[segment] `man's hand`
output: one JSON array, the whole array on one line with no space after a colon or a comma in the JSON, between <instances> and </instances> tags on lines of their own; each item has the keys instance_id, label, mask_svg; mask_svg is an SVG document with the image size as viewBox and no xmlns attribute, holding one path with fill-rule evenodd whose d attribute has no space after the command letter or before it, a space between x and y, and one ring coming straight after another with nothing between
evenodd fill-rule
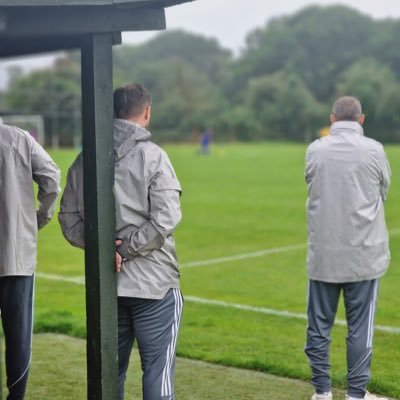
<instances>
[{"instance_id":1,"label":"man's hand","mask_svg":"<svg viewBox=\"0 0 400 400\"><path fill-rule=\"evenodd\" d=\"M122 257L116 250L116 270L118 273L121 272L122 261ZM120 240L116 240L116 246L118 246L122 244L122 241Z\"/></svg>"}]
</instances>

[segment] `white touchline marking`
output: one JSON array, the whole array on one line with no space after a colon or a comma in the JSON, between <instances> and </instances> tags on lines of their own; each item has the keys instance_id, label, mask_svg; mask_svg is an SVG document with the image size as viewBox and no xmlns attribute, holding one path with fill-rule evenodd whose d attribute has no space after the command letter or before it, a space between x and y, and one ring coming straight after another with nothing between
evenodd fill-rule
<instances>
[{"instance_id":1,"label":"white touchline marking","mask_svg":"<svg viewBox=\"0 0 400 400\"><path fill-rule=\"evenodd\" d=\"M282 253L296 250L306 248L308 244L298 244L287 246L267 249L249 253L236 254L237 255L184 263L179 266L182 268L189 268L212 265L232 261L264 256L265 255ZM192 296L185 296L185 300L196 303L219 306L228 308L232 308L241 310L289 318L293 318L307 320L307 315L283 310L278 310L262 307L256 307L247 305L232 303L216 300L205 299ZM37 272L35 275L39 278L50 280L66 282L81 285L85 285L85 276L79 276L71 277L59 275ZM395 334L400 334L400 328L388 326L375 325L375 330ZM389 231L392 236L400 234L400 228L396 228ZM346 321L342 320L336 320L335 325L346 326Z\"/></svg>"},{"instance_id":2,"label":"white touchline marking","mask_svg":"<svg viewBox=\"0 0 400 400\"><path fill-rule=\"evenodd\" d=\"M45 279L47 280L51 280L65 282L81 285L85 285L85 277L83 276L79 276L71 277L60 275L51 274L39 272L36 272L35 275L36 277Z\"/></svg>"},{"instance_id":3,"label":"white touchline marking","mask_svg":"<svg viewBox=\"0 0 400 400\"><path fill-rule=\"evenodd\" d=\"M307 244L296 244L298 245L293 245L282 247L267 249L249 253L245 253L239 254L233 256L229 256L198 261L194 261L180 264L180 268L190 268L222 263L226 262L246 259L251 258L264 256L265 255L282 253L296 250L306 248Z\"/></svg>"},{"instance_id":4,"label":"white touchline marking","mask_svg":"<svg viewBox=\"0 0 400 400\"><path fill-rule=\"evenodd\" d=\"M180 268L191 268L196 267L207 266L227 262L259 257L266 255L273 254L283 253L297 250L306 248L308 244L304 243L302 244L288 245L288 246L273 248L261 250L255 252L245 253L235 255L209 259L197 261L188 262L180 264ZM389 231L389 234L393 236L400 234L400 228L396 228Z\"/></svg>"},{"instance_id":5,"label":"white touchline marking","mask_svg":"<svg viewBox=\"0 0 400 400\"><path fill-rule=\"evenodd\" d=\"M389 235L394 235L392 236L400 234L400 228L394 228L396 229L389 230Z\"/></svg>"},{"instance_id":6,"label":"white touchline marking","mask_svg":"<svg viewBox=\"0 0 400 400\"><path fill-rule=\"evenodd\" d=\"M296 319L307 320L307 314L292 312L284 310L279 310L263 307L259 307L216 300L201 298L193 296L184 296L184 300L190 302L201 304L217 306L236 309L243 311L246 311L287 318L292 318ZM69 277L43 273L35 273L36 277L44 279L65 282L81 285L85 285L84 277ZM400 328L398 327L375 325L374 330L394 334L400 334ZM338 319L334 321L336 325L347 326L346 321Z\"/></svg>"},{"instance_id":7,"label":"white touchline marking","mask_svg":"<svg viewBox=\"0 0 400 400\"><path fill-rule=\"evenodd\" d=\"M233 303L217 300L206 299L192 296L184 296L184 300L187 301L201 304L217 306L236 309L244 311L248 311L263 314L296 319L307 320L307 315L305 314L292 312L283 310L279 310L262 307L257 307L241 304ZM375 325L375 330L395 334L400 334L400 328L398 327ZM335 325L347 326L346 320L335 319Z\"/></svg>"}]
</instances>

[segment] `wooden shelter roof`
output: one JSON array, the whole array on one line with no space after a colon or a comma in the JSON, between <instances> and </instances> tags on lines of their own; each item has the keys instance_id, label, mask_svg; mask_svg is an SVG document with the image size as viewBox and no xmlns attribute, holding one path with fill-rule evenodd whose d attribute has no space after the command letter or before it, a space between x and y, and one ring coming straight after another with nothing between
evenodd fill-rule
<instances>
[{"instance_id":1,"label":"wooden shelter roof","mask_svg":"<svg viewBox=\"0 0 400 400\"><path fill-rule=\"evenodd\" d=\"M9 57L21 55L79 48L84 35L102 33L115 33L114 43L118 44L120 40L120 32L128 31L162 30L166 28L165 7L189 2L193 0L0 0L0 57Z\"/></svg>"},{"instance_id":2,"label":"wooden shelter roof","mask_svg":"<svg viewBox=\"0 0 400 400\"><path fill-rule=\"evenodd\" d=\"M144 6L159 7L163 8L175 5L189 2L194 0L0 0L0 7L39 7L46 6L44 7L61 6L105 6L109 5L119 6L142 7Z\"/></svg>"}]
</instances>

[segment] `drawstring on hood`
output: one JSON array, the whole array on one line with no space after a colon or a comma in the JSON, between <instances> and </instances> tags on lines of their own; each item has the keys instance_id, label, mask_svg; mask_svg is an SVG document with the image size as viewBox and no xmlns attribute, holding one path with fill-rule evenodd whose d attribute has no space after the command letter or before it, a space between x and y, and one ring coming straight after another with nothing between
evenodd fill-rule
<instances>
[{"instance_id":1,"label":"drawstring on hood","mask_svg":"<svg viewBox=\"0 0 400 400\"><path fill-rule=\"evenodd\" d=\"M135 143L141 141L146 141L151 138L151 134L149 131L135 123L126 120L120 119L114 119L114 147L115 161L119 160L126 156L131 150Z\"/></svg>"}]
</instances>

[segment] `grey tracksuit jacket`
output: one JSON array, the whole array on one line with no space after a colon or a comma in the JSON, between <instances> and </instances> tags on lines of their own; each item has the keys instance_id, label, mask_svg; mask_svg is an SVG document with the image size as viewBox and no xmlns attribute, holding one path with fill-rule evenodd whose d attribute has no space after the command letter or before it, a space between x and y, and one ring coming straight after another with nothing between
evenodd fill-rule
<instances>
[{"instance_id":1,"label":"grey tracksuit jacket","mask_svg":"<svg viewBox=\"0 0 400 400\"><path fill-rule=\"evenodd\" d=\"M316 140L307 147L305 177L308 186L307 214L308 224L308 277L313 280L336 283L352 282L375 279L383 275L388 267L390 256L388 242L388 235L385 221L384 206L390 183L390 168L382 145L373 139L364 136L362 126L355 122L341 121L333 124L329 136Z\"/></svg>"},{"instance_id":2,"label":"grey tracksuit jacket","mask_svg":"<svg viewBox=\"0 0 400 400\"><path fill-rule=\"evenodd\" d=\"M170 288L179 288L179 273L173 233L181 219L180 202L181 187L167 154L158 146L149 141L151 135L149 131L129 121L118 119L114 120L115 184L114 188L116 212L116 238L123 240L119 250L124 259L121 271L118 275L118 296L157 299L162 299ZM83 159L81 153L69 169L66 186L62 197L59 219L64 236L74 246L84 248L84 213L83 190Z\"/></svg>"},{"instance_id":3,"label":"grey tracksuit jacket","mask_svg":"<svg viewBox=\"0 0 400 400\"><path fill-rule=\"evenodd\" d=\"M16 127L6 125L0 120L0 212L1 216L0 231L0 277L17 275L28 276L33 274L36 267L37 245L37 231L50 221L55 210L55 204L60 188L60 176L59 169L48 154L32 137L29 133ZM36 209L34 196L33 181L38 184L38 209Z\"/></svg>"}]
</instances>

